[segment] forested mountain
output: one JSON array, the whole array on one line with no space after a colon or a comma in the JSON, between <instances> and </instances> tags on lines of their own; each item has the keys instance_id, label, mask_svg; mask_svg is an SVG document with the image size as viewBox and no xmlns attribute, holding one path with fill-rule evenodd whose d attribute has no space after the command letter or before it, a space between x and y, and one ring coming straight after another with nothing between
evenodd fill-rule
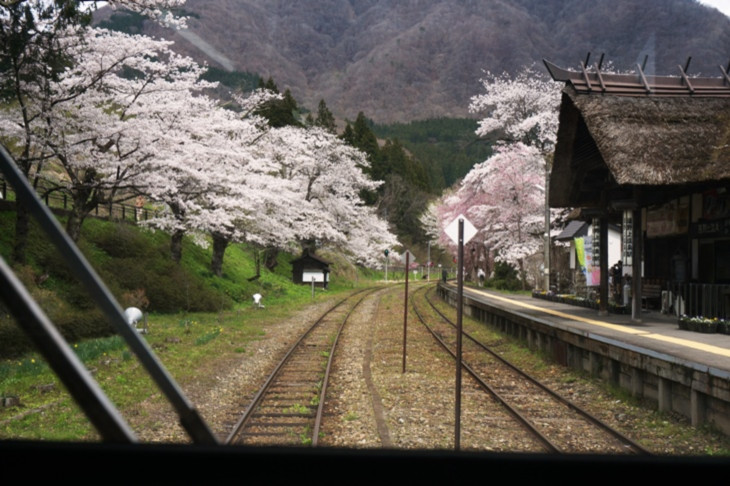
<instances>
[{"instance_id":1,"label":"forested mountain","mask_svg":"<svg viewBox=\"0 0 730 486\"><path fill-rule=\"evenodd\" d=\"M421 244L426 238L417 220L430 198L465 175L473 165L486 159L492 151L489 141L476 140L476 114L468 113L470 98L481 93L484 73L516 72L532 64L537 72L545 72L542 59L577 69L590 51L592 64L603 54L614 69L629 70L648 57L645 73L679 74L677 67L692 57L689 73L720 74L717 66L730 61L730 19L694 0L476 0L187 0L182 13L188 17L188 30L170 31L137 16L107 10L96 16L106 26L175 40L175 49L209 65L208 79L222 82L225 89L241 86L246 91L265 79L276 83L303 123L324 102L337 122L333 130L368 155L372 167L368 175L385 182L376 193L363 194L368 202L378 206L378 213L392 223L401 240Z\"/></svg>"},{"instance_id":2,"label":"forested mountain","mask_svg":"<svg viewBox=\"0 0 730 486\"><path fill-rule=\"evenodd\" d=\"M648 54L647 72L678 74L677 66L692 57L690 72L719 73L718 64L726 64L730 56L730 19L694 0L477 0L188 0L184 9L190 16L188 31L173 33L145 23L143 30L176 40L179 49L222 69L252 72L273 77L282 89L290 89L293 96L305 106L314 107L324 98L337 118L353 119L360 110L377 123L404 122L420 119L468 116L468 99L479 92L483 72L514 71L527 64L540 63L545 58L562 65L577 67L590 50L594 62L603 52L617 69L631 69Z\"/></svg>"}]
</instances>

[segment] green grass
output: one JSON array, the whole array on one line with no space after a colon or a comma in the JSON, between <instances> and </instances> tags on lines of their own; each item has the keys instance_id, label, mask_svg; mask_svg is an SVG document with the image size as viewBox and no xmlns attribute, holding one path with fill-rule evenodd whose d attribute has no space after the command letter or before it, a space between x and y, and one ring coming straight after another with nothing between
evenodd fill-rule
<instances>
[{"instance_id":1,"label":"green grass","mask_svg":"<svg viewBox=\"0 0 730 486\"><path fill-rule=\"evenodd\" d=\"M220 312L202 313L151 314L148 319L149 333L142 335L164 367L184 391L187 383L213 386L219 362L234 359L242 353L256 352L255 342L265 335L267 328L289 315L302 305L311 302L311 295L262 309L255 309L247 305ZM0 408L0 439L59 440L99 440L97 433L56 376L37 353L29 353L21 358L0 360L0 396L19 397L20 406ZM147 372L118 336L86 340L70 345L93 375L94 379L135 431L147 430L155 426L155 418L145 416L140 404L165 400L156 384L152 382ZM337 292L322 293L316 299L337 299ZM309 410L304 404L296 408Z\"/></svg>"},{"instance_id":2,"label":"green grass","mask_svg":"<svg viewBox=\"0 0 730 486\"><path fill-rule=\"evenodd\" d=\"M79 248L123 308L130 306L141 307L147 314L148 334L141 334L165 368L179 384L194 381L200 383L215 379L215 362L254 352L253 343L266 333L266 326L279 321L313 300L329 299L380 277L380 273L354 267L336 255L323 255L334 262L329 291L317 289L313 298L310 286L293 284L290 261L297 256L281 253L273 272L262 267L260 278L255 279L254 249L244 244L232 244L226 249L222 277L216 277L210 270L211 251L185 237L182 262L177 266L169 257L169 235L126 224L119 224L89 218L84 224ZM121 337L116 334L36 224L32 224L27 248L27 265L14 267L15 273L52 321L110 399L131 421L143 428L155 427L155 422L139 409L142 402L164 400L157 386ZM0 302L0 397L18 397L21 406L0 407L0 440L10 438L72 440L96 440L98 435L60 381L24 334L5 307ZM14 231L14 212L0 210L0 256L10 262ZM251 303L254 292L264 295L265 309L255 309Z\"/></svg>"},{"instance_id":3,"label":"green grass","mask_svg":"<svg viewBox=\"0 0 730 486\"><path fill-rule=\"evenodd\" d=\"M273 272L262 267L259 278L252 279L256 274L254 259L255 249L245 244L232 244L226 249L222 276L216 276L210 271L211 250L195 243L192 238L186 237L183 242L182 261L178 265L170 259L170 235L130 225L89 218L84 223L79 248L122 307L138 307L151 314L190 314L200 312L216 313L249 308L255 293L264 295L263 303L268 307L280 307L290 302L304 302L312 299L310 286L293 285L291 261L297 256L280 252ZM28 260L26 265L14 267L16 274L66 339L72 342L111 335L112 330L65 262L36 224L32 224L27 249ZM33 349L5 308L0 303L0 358L18 357ZM330 290L335 292L353 287L379 277L378 273L355 267L336 255L322 255L333 262ZM0 211L0 255L9 262L12 252L14 229L14 211ZM201 344L216 337L211 335L201 339Z\"/></svg>"}]
</instances>

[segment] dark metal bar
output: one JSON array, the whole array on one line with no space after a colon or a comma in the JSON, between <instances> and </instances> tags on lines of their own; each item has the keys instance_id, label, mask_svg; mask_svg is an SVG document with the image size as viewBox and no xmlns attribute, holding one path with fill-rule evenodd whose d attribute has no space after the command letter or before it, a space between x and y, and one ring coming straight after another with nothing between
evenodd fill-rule
<instances>
[{"instance_id":1,"label":"dark metal bar","mask_svg":"<svg viewBox=\"0 0 730 486\"><path fill-rule=\"evenodd\" d=\"M684 79L678 76L645 76L644 68L637 65L639 69L639 76L620 74L616 74L601 72L600 64L597 70L598 81L603 89L602 93L608 93L620 96L673 96L678 97L690 95L697 97L730 97L730 77L727 70L720 65L720 69L723 74L719 77L691 77L692 94L688 91L687 86L688 77ZM554 80L569 83L578 93L586 93L597 92L596 86L591 85L595 80L592 73L586 76L587 66L576 71L572 71L561 68L544 59L543 61L548 71Z\"/></svg>"},{"instance_id":2,"label":"dark metal bar","mask_svg":"<svg viewBox=\"0 0 730 486\"><path fill-rule=\"evenodd\" d=\"M34 343L55 373L61 380L105 441L115 443L135 443L137 439L132 431L84 366L68 344L2 258L0 256L0 295L20 326Z\"/></svg>"},{"instance_id":3,"label":"dark metal bar","mask_svg":"<svg viewBox=\"0 0 730 486\"><path fill-rule=\"evenodd\" d=\"M107 318L109 322L124 339L161 390L165 395L179 415L181 423L195 443L212 445L219 443L199 414L187 399L172 378L157 359L149 346L139 335L135 329L127 324L120 306L82 254L65 232L47 207L43 205L4 147L0 144L0 169L5 175L7 181L14 187L18 204L25 205L62 256L76 276L83 284L88 292Z\"/></svg>"},{"instance_id":4,"label":"dark metal bar","mask_svg":"<svg viewBox=\"0 0 730 486\"><path fill-rule=\"evenodd\" d=\"M651 88L644 74L642 67L637 64L637 67L639 71L641 81L647 93L651 93ZM647 63L645 59L644 64Z\"/></svg>"},{"instance_id":5,"label":"dark metal bar","mask_svg":"<svg viewBox=\"0 0 730 486\"><path fill-rule=\"evenodd\" d=\"M586 83L586 87L589 92L591 92L592 88L591 81L588 74L586 70L586 65L582 62L580 66L581 68L582 74L584 78Z\"/></svg>"},{"instance_id":6,"label":"dark metal bar","mask_svg":"<svg viewBox=\"0 0 730 486\"><path fill-rule=\"evenodd\" d=\"M595 68L598 80L601 87L601 91L605 93L607 89L601 72L601 66L603 57L601 57L601 62L598 63L600 64L595 65Z\"/></svg>"},{"instance_id":7,"label":"dark metal bar","mask_svg":"<svg viewBox=\"0 0 730 486\"><path fill-rule=\"evenodd\" d=\"M402 365L402 373L406 373L407 347L407 328L408 306L408 295L409 273L409 260L410 252L406 249L405 260L405 281L404 304L404 313L403 336Z\"/></svg>"},{"instance_id":8,"label":"dark metal bar","mask_svg":"<svg viewBox=\"0 0 730 486\"><path fill-rule=\"evenodd\" d=\"M686 73L686 69L683 69L681 65L677 65L680 71L683 82L686 84L690 94L694 94L695 90L692 85ZM688 59L687 66L689 65L689 61Z\"/></svg>"},{"instance_id":9,"label":"dark metal bar","mask_svg":"<svg viewBox=\"0 0 730 486\"><path fill-rule=\"evenodd\" d=\"M464 260L464 219L460 218L458 222L458 251L457 296L457 328L456 351L455 401L455 439L454 450L460 451L461 412L462 360L462 337L463 305L463 284L464 278L463 274Z\"/></svg>"},{"instance_id":10,"label":"dark metal bar","mask_svg":"<svg viewBox=\"0 0 730 486\"><path fill-rule=\"evenodd\" d=\"M723 68L723 66L719 65L720 69L723 75L723 76L724 83L730 84L730 76L728 76L728 72L730 69L730 65L729 65L728 69Z\"/></svg>"}]
</instances>

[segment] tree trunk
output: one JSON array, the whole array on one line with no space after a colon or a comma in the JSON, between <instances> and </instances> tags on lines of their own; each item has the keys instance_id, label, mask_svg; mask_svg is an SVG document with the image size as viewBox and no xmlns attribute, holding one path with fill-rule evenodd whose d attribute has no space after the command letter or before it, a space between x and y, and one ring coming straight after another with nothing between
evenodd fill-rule
<instances>
[{"instance_id":1,"label":"tree trunk","mask_svg":"<svg viewBox=\"0 0 730 486\"><path fill-rule=\"evenodd\" d=\"M213 233L213 251L211 263L211 270L216 276L221 277L222 275L222 268L225 251L229 243L228 239L220 233Z\"/></svg>"},{"instance_id":2,"label":"tree trunk","mask_svg":"<svg viewBox=\"0 0 730 486\"><path fill-rule=\"evenodd\" d=\"M275 248L268 248L265 253L266 257L265 261L265 265L268 270L273 271L278 264L277 258L279 253L279 250Z\"/></svg>"},{"instance_id":3,"label":"tree trunk","mask_svg":"<svg viewBox=\"0 0 730 486\"><path fill-rule=\"evenodd\" d=\"M524 267L524 263L523 259L519 259L519 272L520 278L522 285L522 291L526 290L527 286L526 277L526 272Z\"/></svg>"},{"instance_id":4,"label":"tree trunk","mask_svg":"<svg viewBox=\"0 0 730 486\"><path fill-rule=\"evenodd\" d=\"M74 243L78 242L81 232L82 225L86 217L102 203L101 194L93 186L95 174L92 170L85 174L84 179L77 184L72 185L71 189L72 206L66 226L67 233Z\"/></svg>"},{"instance_id":5,"label":"tree trunk","mask_svg":"<svg viewBox=\"0 0 730 486\"><path fill-rule=\"evenodd\" d=\"M255 273L254 277L250 278L249 281L255 280L259 278L260 278L261 272L261 252L263 251L256 247L253 252L255 267Z\"/></svg>"},{"instance_id":6,"label":"tree trunk","mask_svg":"<svg viewBox=\"0 0 730 486\"><path fill-rule=\"evenodd\" d=\"M185 231L185 221L184 223L185 215L185 211L179 201L175 201L168 204L178 225L177 229L173 230L171 237L171 244L170 248L172 260L178 264L181 262L182 254L182 242Z\"/></svg>"},{"instance_id":7,"label":"tree trunk","mask_svg":"<svg viewBox=\"0 0 730 486\"><path fill-rule=\"evenodd\" d=\"M176 230L172 232L171 238L170 251L172 260L177 264L179 264L181 260L182 254L182 243L184 234L184 230Z\"/></svg>"},{"instance_id":8,"label":"tree trunk","mask_svg":"<svg viewBox=\"0 0 730 486\"><path fill-rule=\"evenodd\" d=\"M74 206L71 211L68 218L66 226L66 231L71 240L75 243L77 243L79 239L83 222L88 213L82 209L80 209L76 206Z\"/></svg>"}]
</instances>

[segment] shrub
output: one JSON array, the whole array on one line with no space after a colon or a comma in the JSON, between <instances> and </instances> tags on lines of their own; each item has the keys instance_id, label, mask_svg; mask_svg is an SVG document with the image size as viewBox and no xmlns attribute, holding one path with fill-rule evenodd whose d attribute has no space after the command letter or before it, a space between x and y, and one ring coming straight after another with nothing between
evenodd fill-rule
<instances>
[{"instance_id":1,"label":"shrub","mask_svg":"<svg viewBox=\"0 0 730 486\"><path fill-rule=\"evenodd\" d=\"M508 263L497 261L495 264L494 277L487 281L487 286L501 290L519 290L523 287L519 279L517 271L513 266Z\"/></svg>"}]
</instances>

